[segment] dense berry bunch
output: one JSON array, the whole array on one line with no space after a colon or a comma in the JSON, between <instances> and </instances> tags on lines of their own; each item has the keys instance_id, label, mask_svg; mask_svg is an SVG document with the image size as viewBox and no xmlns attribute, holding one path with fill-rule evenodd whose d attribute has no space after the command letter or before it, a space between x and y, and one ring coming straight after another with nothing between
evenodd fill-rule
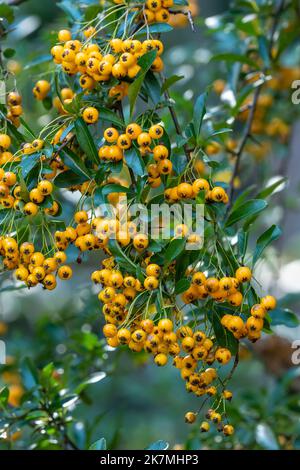
<instances>
[{"instance_id":1,"label":"dense berry bunch","mask_svg":"<svg viewBox=\"0 0 300 470\"><path fill-rule=\"evenodd\" d=\"M95 42L90 41L83 43L78 40L72 40L70 31L64 30L59 32L59 38L62 43L55 46L51 49L51 52L55 63L61 64L63 71L69 75L80 74L79 83L83 90L93 90L99 82L107 82L113 79L123 82L126 78L133 80L141 70L141 68L138 62L147 52L156 51L157 55L151 66L151 70L155 72L160 72L163 68L163 62L160 56L163 52L163 45L161 41L157 39L150 39L142 42L135 38L123 40L118 38L110 40L109 45L103 49ZM34 89L34 95L40 99L46 96L49 90L38 81ZM109 96L114 97L116 90L116 84L109 90ZM96 30L92 36L96 36Z\"/></svg>"},{"instance_id":2,"label":"dense berry bunch","mask_svg":"<svg viewBox=\"0 0 300 470\"><path fill-rule=\"evenodd\" d=\"M22 97L16 92L12 92L8 94L7 99L8 110L7 114L7 118L11 121L14 126L19 127L20 123L20 117L23 113L22 101Z\"/></svg>"},{"instance_id":3,"label":"dense berry bunch","mask_svg":"<svg viewBox=\"0 0 300 470\"><path fill-rule=\"evenodd\" d=\"M220 346L210 328L199 325L196 319L187 321L191 311L190 306L200 300L205 301L209 295L214 303L226 302L236 309L236 314L225 314L220 321L238 341L246 337L254 343L260 338L264 318L268 312L276 307L276 300L271 296L267 296L241 316L238 309L243 301L242 284L250 282L252 276L251 269L243 266L237 269L234 277L224 277L220 279L205 276L204 272L187 269L186 276L190 283L190 287L182 296L182 304L170 295L163 298L163 303L168 310L169 317L161 317L155 303L155 299L164 288L164 280L174 275L172 267L166 272L162 266L152 262L153 254L147 250L148 242L144 238L135 243L136 237L133 237L133 250L140 251L142 260L140 277L136 277L123 271L111 256L103 261L103 268L92 273L91 278L96 285L103 285L98 297L103 306L102 310L106 322L103 332L109 346L114 347L126 345L134 352L144 351L153 356L156 365L165 366L171 356L173 365L180 370L181 377L185 382L187 391L199 396L213 397L213 411L208 412L211 421L221 426L223 411L216 411L223 408L224 401L232 399L232 393L225 388L226 382L218 381L219 369L230 362L232 355L228 347ZM226 424L222 424L224 435L233 434L233 428ZM187 413L185 421L193 423L197 415L193 413ZM201 431L207 431L210 427L202 422Z\"/></svg>"}]
</instances>

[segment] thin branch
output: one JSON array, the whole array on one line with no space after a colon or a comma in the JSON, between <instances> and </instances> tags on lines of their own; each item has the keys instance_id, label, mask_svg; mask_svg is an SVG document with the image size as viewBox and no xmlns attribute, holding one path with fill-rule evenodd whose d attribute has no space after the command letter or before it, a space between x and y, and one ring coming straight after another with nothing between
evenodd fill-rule
<instances>
[{"instance_id":1,"label":"thin branch","mask_svg":"<svg viewBox=\"0 0 300 470\"><path fill-rule=\"evenodd\" d=\"M264 82L258 85L255 91L250 111L239 147L236 153L236 159L230 184L230 199L228 207L228 211L231 208L235 189L234 186L234 182L239 172L241 160L243 153L245 147L248 140L251 136L251 132L252 126L254 119L258 101ZM276 11L274 14L274 19L270 35L270 39L268 51L269 52L269 56L272 60L272 52L274 44L275 37L281 14L284 10L285 4L285 0L281 0ZM266 66L263 71L266 72Z\"/></svg>"},{"instance_id":2,"label":"thin branch","mask_svg":"<svg viewBox=\"0 0 300 470\"><path fill-rule=\"evenodd\" d=\"M124 123L125 121L124 114L122 104L120 100L118 103L117 101L116 107L117 111L118 111L121 118ZM137 186L137 184L135 178L134 172L133 172L132 168L130 168L127 164L132 184L136 190Z\"/></svg>"},{"instance_id":3,"label":"thin branch","mask_svg":"<svg viewBox=\"0 0 300 470\"><path fill-rule=\"evenodd\" d=\"M174 125L176 133L178 136L182 136L183 134L177 115L177 114L173 106L169 105L168 104L168 108ZM185 145L184 143L183 148L186 156L189 161L190 159L190 155L191 151L188 147L186 143ZM164 95L166 100L169 102L171 101L171 98L168 90L165 90ZM165 82L165 78L163 76L163 82Z\"/></svg>"},{"instance_id":4,"label":"thin branch","mask_svg":"<svg viewBox=\"0 0 300 470\"><path fill-rule=\"evenodd\" d=\"M58 162L57 158L59 155L59 153L73 141L75 137L75 135L72 135L69 139L65 138L61 145L58 148L53 154L51 158L51 161L55 161Z\"/></svg>"},{"instance_id":5,"label":"thin branch","mask_svg":"<svg viewBox=\"0 0 300 470\"><path fill-rule=\"evenodd\" d=\"M235 188L234 187L234 182L239 172L240 165L243 152L248 139L251 135L252 124L253 124L255 114L258 100L262 87L264 83L263 83L256 88L251 108L246 124L243 135L241 139L239 147L236 153L236 159L230 185L230 201L229 206L231 206Z\"/></svg>"},{"instance_id":6,"label":"thin branch","mask_svg":"<svg viewBox=\"0 0 300 470\"><path fill-rule=\"evenodd\" d=\"M8 5L13 6L17 6L25 2L26 1L28 0L9 0L7 1Z\"/></svg>"},{"instance_id":7,"label":"thin branch","mask_svg":"<svg viewBox=\"0 0 300 470\"><path fill-rule=\"evenodd\" d=\"M227 378L226 379L226 383L228 383L230 381L234 374L237 367L238 367L239 361L239 351L238 351L235 357L234 363L232 368Z\"/></svg>"}]
</instances>

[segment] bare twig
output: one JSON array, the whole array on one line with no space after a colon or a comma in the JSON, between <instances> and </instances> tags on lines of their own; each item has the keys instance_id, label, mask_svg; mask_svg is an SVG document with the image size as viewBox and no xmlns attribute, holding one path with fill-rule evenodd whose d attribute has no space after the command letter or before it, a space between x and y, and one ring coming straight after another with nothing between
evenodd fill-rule
<instances>
[{"instance_id":1,"label":"bare twig","mask_svg":"<svg viewBox=\"0 0 300 470\"><path fill-rule=\"evenodd\" d=\"M119 101L118 103L117 101L116 107L117 111L118 111L121 118L123 122L125 121L123 109L122 103ZM132 184L134 187L135 189L137 186L134 173L132 169L127 164Z\"/></svg>"},{"instance_id":2,"label":"bare twig","mask_svg":"<svg viewBox=\"0 0 300 470\"><path fill-rule=\"evenodd\" d=\"M61 145L59 147L53 154L51 158L52 161L57 161L57 157L58 157L60 152L72 142L75 137L75 135L72 135L69 139L65 138Z\"/></svg>"},{"instance_id":3,"label":"bare twig","mask_svg":"<svg viewBox=\"0 0 300 470\"><path fill-rule=\"evenodd\" d=\"M8 0L7 3L12 6L17 6L26 1L28 0Z\"/></svg>"},{"instance_id":4,"label":"bare twig","mask_svg":"<svg viewBox=\"0 0 300 470\"><path fill-rule=\"evenodd\" d=\"M228 207L228 211L231 208L232 204L233 197L235 189L234 187L234 183L239 171L242 155L248 140L251 136L251 132L252 126L254 119L258 101L264 82L262 82L256 89L254 94L250 112L248 117L242 137L240 143L239 147L236 153L236 159L234 167L230 184L230 199ZM269 56L272 60L272 52L276 33L281 14L284 10L285 4L285 0L281 0L274 15L274 19L270 35L270 39L269 46L268 50ZM263 71L264 72L266 71L267 67L265 67Z\"/></svg>"},{"instance_id":5,"label":"bare twig","mask_svg":"<svg viewBox=\"0 0 300 470\"><path fill-rule=\"evenodd\" d=\"M173 106L170 104L168 107L177 135L182 136L183 133L178 119L177 114ZM191 151L188 147L186 143L185 145L184 143L183 148L186 156L188 160L190 159L190 155ZM165 90L164 95L166 100L169 102L171 101L171 98L168 90ZM165 81L164 77L163 76L163 81Z\"/></svg>"},{"instance_id":6,"label":"bare twig","mask_svg":"<svg viewBox=\"0 0 300 470\"><path fill-rule=\"evenodd\" d=\"M236 152L236 159L230 185L230 201L229 205L231 206L235 188L234 187L234 182L239 172L240 165L243 152L246 144L251 134L251 131L254 118L258 100L263 84L263 83L257 87L255 91L252 103L251 108L246 124L240 143L238 150Z\"/></svg>"},{"instance_id":7,"label":"bare twig","mask_svg":"<svg viewBox=\"0 0 300 470\"><path fill-rule=\"evenodd\" d=\"M226 382L229 382L234 374L235 371L239 363L239 352L236 353L238 354L236 354L233 366L227 378L226 377Z\"/></svg>"}]
</instances>

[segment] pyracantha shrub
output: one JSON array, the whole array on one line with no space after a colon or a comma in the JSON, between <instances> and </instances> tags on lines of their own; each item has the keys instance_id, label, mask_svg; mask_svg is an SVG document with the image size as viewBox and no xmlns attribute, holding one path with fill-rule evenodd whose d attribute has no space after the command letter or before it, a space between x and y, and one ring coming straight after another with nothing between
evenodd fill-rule
<instances>
[{"instance_id":1,"label":"pyracantha shrub","mask_svg":"<svg viewBox=\"0 0 300 470\"><path fill-rule=\"evenodd\" d=\"M235 2L235 9L226 13L221 21L230 23L235 16L254 15L249 29L235 29L236 40L243 38L240 55L224 51L213 59L237 65L227 81L223 75L213 81L212 91L204 91L193 103L193 115L185 119L168 91L181 77L169 75L164 63L164 33L184 24L197 34L192 13L183 0L124 1L98 3L93 17L87 19L84 6L74 6L79 19L57 33L57 42L50 47L53 63L50 73L33 84L33 96L55 110L57 116L36 135L32 135L22 108L22 99L16 88L7 90L6 105L1 107L2 127L0 138L1 271L13 271L16 280L31 289L37 286L53 291L59 281L72 278L72 268L67 264L70 251L76 249L79 263L91 252L99 259L99 269L90 274L92 282L99 286L100 311L104 322L103 334L111 348L127 348L136 353L146 351L157 366L163 367L172 361L187 389L201 400L198 411L185 413L186 423L194 423L201 409L207 417L199 427L205 433L213 423L227 437L235 432L226 415L226 404L233 396L228 384L238 364L240 341L259 341L262 332L271 333L272 316L276 309L276 298L260 286L253 275L253 267L269 243L280 236L280 228L273 225L260 236L254 251L247 251L249 235L257 218L267 207L266 200L279 185L236 192L242 186L247 186L244 157L250 154L256 158L256 164L267 153L273 139L285 145L289 136L289 124L269 111L289 85L280 86L289 73L281 65L284 31L293 20L294 2L262 2L254 8L251 2ZM172 216L168 221L160 213L155 221L151 210L154 204L161 204L171 212L190 209L188 222ZM71 221L65 221L62 192L73 192L78 201ZM203 231L197 232L199 206L202 210ZM140 204L146 210L140 218L133 207ZM211 94L219 106L209 104ZM163 236L164 229L169 229L169 236Z\"/></svg>"}]
</instances>

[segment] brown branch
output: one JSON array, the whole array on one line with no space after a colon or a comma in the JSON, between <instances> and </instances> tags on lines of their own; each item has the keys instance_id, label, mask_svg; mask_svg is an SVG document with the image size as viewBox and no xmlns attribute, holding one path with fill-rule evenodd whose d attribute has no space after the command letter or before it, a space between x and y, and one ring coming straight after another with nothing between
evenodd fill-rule
<instances>
[{"instance_id":1,"label":"brown branch","mask_svg":"<svg viewBox=\"0 0 300 470\"><path fill-rule=\"evenodd\" d=\"M9 0L7 1L8 5L13 6L17 6L26 1L28 0Z\"/></svg>"},{"instance_id":2,"label":"brown branch","mask_svg":"<svg viewBox=\"0 0 300 470\"><path fill-rule=\"evenodd\" d=\"M258 101L264 82L258 85L255 91L252 103L250 112L247 120L243 134L239 147L236 153L236 159L234 168L232 176L230 183L230 200L228 206L228 210L231 208L235 189L234 186L234 182L239 172L241 160L246 144L248 140L251 136L251 132L252 126L254 119ZM272 51L274 44L275 36L281 15L284 10L285 4L285 0L281 0L276 11L274 14L274 19L270 35L270 39L269 46L268 50L270 59L272 60ZM266 72L267 68L265 65L263 72Z\"/></svg>"},{"instance_id":3,"label":"brown branch","mask_svg":"<svg viewBox=\"0 0 300 470\"><path fill-rule=\"evenodd\" d=\"M235 371L238 366L239 362L239 351L238 351L235 357L234 363L232 368L226 380L226 383L229 382L234 374Z\"/></svg>"},{"instance_id":4,"label":"brown branch","mask_svg":"<svg viewBox=\"0 0 300 470\"><path fill-rule=\"evenodd\" d=\"M182 136L183 134L177 115L177 114L173 106L169 105L167 105L174 125L176 133L178 136ZM190 159L190 155L191 151L188 147L186 143L185 145L184 143L183 148L186 156L189 161ZM171 98L168 90L165 90L164 95L166 100L169 102L171 101ZM162 76L163 82L165 82L165 78L163 77Z\"/></svg>"},{"instance_id":5,"label":"brown branch","mask_svg":"<svg viewBox=\"0 0 300 470\"><path fill-rule=\"evenodd\" d=\"M57 157L58 157L60 152L69 144L70 144L75 137L75 135L72 135L69 139L65 138L61 145L59 147L53 154L51 158L51 161L57 161Z\"/></svg>"},{"instance_id":6,"label":"brown branch","mask_svg":"<svg viewBox=\"0 0 300 470\"><path fill-rule=\"evenodd\" d=\"M125 122L124 114L123 109L123 107L121 101L118 101L116 105L116 108L123 122ZM136 189L137 188L137 184L135 178L134 172L133 172L132 168L131 168L127 165L133 187Z\"/></svg>"},{"instance_id":7,"label":"brown branch","mask_svg":"<svg viewBox=\"0 0 300 470\"><path fill-rule=\"evenodd\" d=\"M230 184L230 200L229 207L231 207L235 188L234 187L234 182L239 172L240 165L243 152L249 137L251 136L251 131L257 105L258 100L262 87L264 83L262 83L256 88L249 115L246 124L242 138L238 149L236 152L236 159L234 168Z\"/></svg>"}]
</instances>

